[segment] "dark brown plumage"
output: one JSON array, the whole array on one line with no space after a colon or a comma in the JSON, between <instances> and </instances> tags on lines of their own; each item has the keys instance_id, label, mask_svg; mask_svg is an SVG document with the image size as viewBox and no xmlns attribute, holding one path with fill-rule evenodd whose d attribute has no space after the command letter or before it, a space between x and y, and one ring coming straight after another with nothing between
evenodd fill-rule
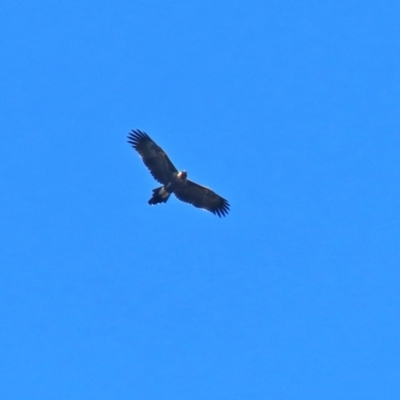
<instances>
[{"instance_id":1,"label":"dark brown plumage","mask_svg":"<svg viewBox=\"0 0 400 400\"><path fill-rule=\"evenodd\" d=\"M227 200L218 195L210 189L195 183L187 179L187 172L183 171L179 172L170 160L164 150L155 143L146 133L139 130L133 130L128 136L128 141L139 154L152 175L162 186L153 190L153 195L149 202L151 204L165 203L173 192L176 197L182 201L212 212L220 217L228 214L230 206Z\"/></svg>"}]
</instances>

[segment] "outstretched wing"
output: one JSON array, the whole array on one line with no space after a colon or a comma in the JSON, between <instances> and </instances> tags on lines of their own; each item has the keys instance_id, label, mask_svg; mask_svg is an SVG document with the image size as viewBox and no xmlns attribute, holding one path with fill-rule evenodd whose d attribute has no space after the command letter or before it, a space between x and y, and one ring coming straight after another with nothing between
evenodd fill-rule
<instances>
[{"instance_id":1,"label":"outstretched wing","mask_svg":"<svg viewBox=\"0 0 400 400\"><path fill-rule=\"evenodd\" d=\"M178 171L172 163L163 149L156 144L146 133L139 130L133 130L128 136L128 141L139 154L152 175L157 181L163 184L167 184Z\"/></svg>"},{"instance_id":2,"label":"outstretched wing","mask_svg":"<svg viewBox=\"0 0 400 400\"><path fill-rule=\"evenodd\" d=\"M186 180L186 184L181 186L174 191L175 196L182 201L189 203L195 206L195 207L205 209L221 217L226 215L229 211L230 206L227 200L218 195L210 189L206 187L197 184L189 180Z\"/></svg>"}]
</instances>

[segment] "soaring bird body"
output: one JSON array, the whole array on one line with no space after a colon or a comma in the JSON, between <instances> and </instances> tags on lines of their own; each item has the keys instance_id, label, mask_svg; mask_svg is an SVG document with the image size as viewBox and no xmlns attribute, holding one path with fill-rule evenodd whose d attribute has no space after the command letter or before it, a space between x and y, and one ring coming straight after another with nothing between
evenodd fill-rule
<instances>
[{"instance_id":1,"label":"soaring bird body","mask_svg":"<svg viewBox=\"0 0 400 400\"><path fill-rule=\"evenodd\" d=\"M180 200L211 212L221 217L228 214L230 206L228 201L220 196L210 189L200 185L187 179L187 171L178 171L168 157L164 150L155 143L145 132L138 130L133 130L128 136L128 141L139 154L152 175L163 186L153 189L153 194L148 203L151 205L168 202L167 201L172 193Z\"/></svg>"}]
</instances>

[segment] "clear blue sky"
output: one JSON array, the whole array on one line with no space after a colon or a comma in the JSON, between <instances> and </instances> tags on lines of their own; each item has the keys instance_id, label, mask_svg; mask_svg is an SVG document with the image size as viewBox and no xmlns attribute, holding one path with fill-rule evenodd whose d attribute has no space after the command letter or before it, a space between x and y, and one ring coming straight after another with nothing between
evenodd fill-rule
<instances>
[{"instance_id":1,"label":"clear blue sky","mask_svg":"<svg viewBox=\"0 0 400 400\"><path fill-rule=\"evenodd\" d=\"M92 1L5 1L0 11L0 126L1 130L0 249L0 398L13 400L160 399L256 399L400 399L400 7L398 1ZM126 142L127 133L135 127L145 131L166 150L178 169L187 169L190 178L217 191L231 202L230 216L222 219L172 198L164 205L150 207L146 202L157 185L134 150Z\"/></svg>"}]
</instances>

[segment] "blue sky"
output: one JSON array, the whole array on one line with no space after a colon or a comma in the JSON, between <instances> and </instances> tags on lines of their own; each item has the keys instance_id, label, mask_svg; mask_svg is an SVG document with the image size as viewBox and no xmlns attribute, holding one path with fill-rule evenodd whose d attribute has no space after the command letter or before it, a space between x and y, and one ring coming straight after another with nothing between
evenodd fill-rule
<instances>
[{"instance_id":1,"label":"blue sky","mask_svg":"<svg viewBox=\"0 0 400 400\"><path fill-rule=\"evenodd\" d=\"M1 176L0 383L3 399L358 399L399 399L400 362L400 216L400 100L400 6L396 1L295 1L248 2L72 1L4 1L0 12L0 126L2 134L0 165ZM222 219L171 198L167 204L151 207L146 202L157 185L125 138L135 127L145 131L165 149L178 169L187 169L190 179L212 188L231 202L231 213Z\"/></svg>"}]
</instances>

